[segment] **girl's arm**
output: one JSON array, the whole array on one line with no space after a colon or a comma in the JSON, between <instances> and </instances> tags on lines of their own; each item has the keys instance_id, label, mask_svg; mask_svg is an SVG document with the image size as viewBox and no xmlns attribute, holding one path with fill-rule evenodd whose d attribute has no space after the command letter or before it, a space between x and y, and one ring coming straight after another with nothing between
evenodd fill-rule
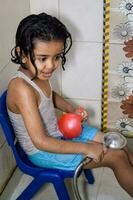
<instances>
[{"instance_id":1,"label":"girl's arm","mask_svg":"<svg viewBox=\"0 0 133 200\"><path fill-rule=\"evenodd\" d=\"M19 85L17 84L18 87L14 88L15 89L11 92L14 92L15 96L16 105L19 111L23 118L25 125L26 128L33 143L38 149L50 152L59 153L64 153L71 154L75 153L77 154L81 153L86 155L90 154L91 156L92 154L95 159L95 160L99 160L102 154L103 150L103 148L101 144L89 143L88 145L87 143L75 142L59 140L50 136L45 132L44 128L38 108L38 100L36 95L34 91L26 85L27 86Z\"/></svg>"},{"instance_id":2,"label":"girl's arm","mask_svg":"<svg viewBox=\"0 0 133 200\"><path fill-rule=\"evenodd\" d=\"M69 112L74 113L75 112L75 108L67 101L62 97L54 91L53 91L52 95L53 93L53 101L55 108L57 108L64 112Z\"/></svg>"},{"instance_id":3,"label":"girl's arm","mask_svg":"<svg viewBox=\"0 0 133 200\"><path fill-rule=\"evenodd\" d=\"M68 112L69 114L69 112L77 114L82 115L83 119L83 121L87 120L88 116L88 115L87 111L83 108L80 109L79 107L77 108L75 108L68 102L62 97L55 92L53 90L53 100L55 108L57 108L64 112Z\"/></svg>"}]
</instances>

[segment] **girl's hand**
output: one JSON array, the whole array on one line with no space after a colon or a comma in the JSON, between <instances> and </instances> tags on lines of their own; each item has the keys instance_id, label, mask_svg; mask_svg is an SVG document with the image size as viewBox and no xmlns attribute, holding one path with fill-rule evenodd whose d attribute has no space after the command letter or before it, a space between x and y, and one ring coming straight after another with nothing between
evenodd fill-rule
<instances>
[{"instance_id":1,"label":"girl's hand","mask_svg":"<svg viewBox=\"0 0 133 200\"><path fill-rule=\"evenodd\" d=\"M80 115L81 115L82 119L82 121L86 121L88 118L88 112L82 107L78 107L75 111L74 113Z\"/></svg>"},{"instance_id":2,"label":"girl's hand","mask_svg":"<svg viewBox=\"0 0 133 200\"><path fill-rule=\"evenodd\" d=\"M97 162L101 162L104 156L107 152L107 148L102 144L97 142L89 142L88 145L88 153L85 155L89 158L92 158L94 162L99 163Z\"/></svg>"}]
</instances>

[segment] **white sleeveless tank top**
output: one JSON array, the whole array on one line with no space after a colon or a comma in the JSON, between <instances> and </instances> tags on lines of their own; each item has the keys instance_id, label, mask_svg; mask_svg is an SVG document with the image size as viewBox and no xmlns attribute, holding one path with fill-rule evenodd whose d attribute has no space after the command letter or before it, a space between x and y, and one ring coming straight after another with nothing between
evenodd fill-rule
<instances>
[{"instance_id":1,"label":"white sleeveless tank top","mask_svg":"<svg viewBox=\"0 0 133 200\"><path fill-rule=\"evenodd\" d=\"M27 76L22 72L18 71L17 72L13 78L11 79L18 77L22 78L27 82L35 89L37 90L40 96L41 100L39 107L40 114L43 122L44 128L44 129L48 135L55 137L59 137L62 136L62 135L58 129L57 124L57 119L52 99L52 91L50 97L45 96L45 95L39 87ZM21 115L20 114L16 114L12 112L7 108L8 113L16 135L16 137L18 140L24 151L29 155L33 154L39 151L34 145L25 127L23 119Z\"/></svg>"}]
</instances>

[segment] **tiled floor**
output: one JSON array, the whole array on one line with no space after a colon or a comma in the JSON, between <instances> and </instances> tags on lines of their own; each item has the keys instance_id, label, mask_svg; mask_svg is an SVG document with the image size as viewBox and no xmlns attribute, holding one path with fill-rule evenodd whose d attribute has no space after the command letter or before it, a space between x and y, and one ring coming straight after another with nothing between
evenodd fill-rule
<instances>
[{"instance_id":1,"label":"tiled floor","mask_svg":"<svg viewBox=\"0 0 133 200\"><path fill-rule=\"evenodd\" d=\"M78 184L80 192L81 195L83 200L133 200L118 184L116 179L113 174L113 173L110 169L106 168L102 168L98 169L93 170L96 181L93 185L88 185L88 184L82 174L78 180ZM1 195L0 200L15 200L16 198L26 186L32 179L28 176L21 173L17 168L16 171L13 177L7 186L3 194ZM41 188L41 190L36 194L32 200L57 200L57 198L52 186L49 184ZM74 200L74 196L72 194L72 190L70 186L73 183L69 180L66 184L68 185L68 188L71 195L71 200Z\"/></svg>"}]
</instances>

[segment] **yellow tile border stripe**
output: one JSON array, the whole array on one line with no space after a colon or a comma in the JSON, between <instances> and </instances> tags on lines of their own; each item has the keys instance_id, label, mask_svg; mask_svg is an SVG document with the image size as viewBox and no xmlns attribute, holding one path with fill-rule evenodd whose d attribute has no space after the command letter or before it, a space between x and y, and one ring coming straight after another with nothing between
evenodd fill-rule
<instances>
[{"instance_id":1,"label":"yellow tile border stripe","mask_svg":"<svg viewBox=\"0 0 133 200\"><path fill-rule=\"evenodd\" d=\"M103 21L103 63L102 61L103 66L102 71L102 102L101 125L101 129L103 132L107 132L108 118L108 79L109 61L109 42L110 24L110 1L112 0L104 0Z\"/></svg>"}]
</instances>

